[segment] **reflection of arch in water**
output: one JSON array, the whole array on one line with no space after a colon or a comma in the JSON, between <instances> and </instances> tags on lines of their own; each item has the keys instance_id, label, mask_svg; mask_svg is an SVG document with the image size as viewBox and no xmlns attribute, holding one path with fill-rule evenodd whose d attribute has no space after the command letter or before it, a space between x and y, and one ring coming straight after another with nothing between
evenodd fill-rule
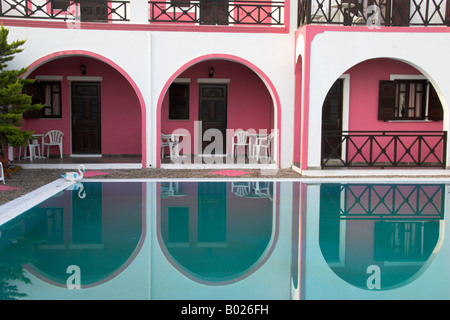
<instances>
[{"instance_id":1,"label":"reflection of arch in water","mask_svg":"<svg viewBox=\"0 0 450 320\"><path fill-rule=\"evenodd\" d=\"M357 185L321 184L319 244L323 258L334 273L343 280L352 285L366 290L376 282L375 272L380 275L377 289L388 290L401 287L415 280L423 274L433 261L442 244L444 233L444 223L443 219L445 194L445 186L441 185ZM371 266L376 266L374 272Z\"/></svg>"},{"instance_id":2,"label":"reflection of arch in water","mask_svg":"<svg viewBox=\"0 0 450 320\"><path fill-rule=\"evenodd\" d=\"M68 266L75 265L80 268L81 282L81 288L90 288L109 281L118 275L128 267L140 251L146 235L145 210L145 183L138 182L122 183L101 183L83 182L87 196L81 199L78 195L79 190L66 190L62 195L50 198L34 209L39 221L33 221L33 234L46 240L36 246L34 253L35 262L26 265L26 269L43 281L59 287L66 287L68 278L73 274L67 271ZM80 211L73 211L76 206ZM83 223L89 221L88 227Z\"/></svg>"},{"instance_id":3,"label":"reflection of arch in water","mask_svg":"<svg viewBox=\"0 0 450 320\"><path fill-rule=\"evenodd\" d=\"M278 209L279 205L277 194L278 184L274 183L273 187L274 193L273 201L267 197L261 198L247 198L234 195L231 189L231 183L223 182L211 182L201 183L185 182L180 184L180 188L186 196L175 199L166 200L158 196L157 222L157 234L160 247L167 260L181 273L188 278L196 282L209 285L225 285L239 281L247 277L261 267L270 256L276 243L278 234ZM207 213L209 209L213 210L215 220L211 220ZM179 228L171 231L176 237L170 236L170 228ZM212 204L217 207L206 208ZM209 236L212 241L205 241ZM219 207L224 208L222 212ZM260 210L265 207L265 211Z\"/></svg>"}]
</instances>

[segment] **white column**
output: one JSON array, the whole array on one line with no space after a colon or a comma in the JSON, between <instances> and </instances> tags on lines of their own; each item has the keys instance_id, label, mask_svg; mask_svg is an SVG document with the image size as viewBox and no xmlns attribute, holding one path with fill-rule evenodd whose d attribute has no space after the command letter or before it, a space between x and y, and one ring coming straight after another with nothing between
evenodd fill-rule
<instances>
[{"instance_id":1,"label":"white column","mask_svg":"<svg viewBox=\"0 0 450 320\"><path fill-rule=\"evenodd\" d=\"M148 24L149 14L149 7L148 0L132 0L134 1L130 1L130 22L133 24Z\"/></svg>"}]
</instances>

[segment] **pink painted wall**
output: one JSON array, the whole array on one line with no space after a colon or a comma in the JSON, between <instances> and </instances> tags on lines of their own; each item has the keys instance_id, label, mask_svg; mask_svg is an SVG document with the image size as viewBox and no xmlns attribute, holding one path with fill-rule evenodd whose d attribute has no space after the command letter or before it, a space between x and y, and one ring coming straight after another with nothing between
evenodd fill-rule
<instances>
[{"instance_id":1,"label":"pink painted wall","mask_svg":"<svg viewBox=\"0 0 450 320\"><path fill-rule=\"evenodd\" d=\"M102 77L101 86L101 134L102 154L141 154L141 111L139 101L132 87L120 73L110 66L96 59L85 57L67 57L51 61L43 65L30 74L29 78L33 78L38 75L64 76L61 82L62 100L62 119L25 119L23 128L38 133L44 133L52 129L57 129L64 132L63 148L64 154L71 154L71 82L67 80L67 76L81 76L79 65L84 64L87 68L87 76L95 76ZM52 148L51 154L59 152L56 148Z\"/></svg>"},{"instance_id":2,"label":"pink painted wall","mask_svg":"<svg viewBox=\"0 0 450 320\"><path fill-rule=\"evenodd\" d=\"M168 120L168 93L165 97L161 109L161 131L167 134L172 132L177 129L182 128L188 130L191 136L192 147L191 152L198 153L194 148L194 121L199 121L199 87L198 78L208 78L208 70L212 66L215 70L213 79L222 78L230 79L228 86L228 110L227 129L244 129L242 130L254 129L257 133L260 130L266 130L269 134L274 125L273 119L274 115L272 99L265 85L255 73L244 65L234 62L223 60L210 60L196 64L181 74L179 78L190 78L190 101L189 120ZM228 140L228 147L232 146L229 138Z\"/></svg>"}]
</instances>

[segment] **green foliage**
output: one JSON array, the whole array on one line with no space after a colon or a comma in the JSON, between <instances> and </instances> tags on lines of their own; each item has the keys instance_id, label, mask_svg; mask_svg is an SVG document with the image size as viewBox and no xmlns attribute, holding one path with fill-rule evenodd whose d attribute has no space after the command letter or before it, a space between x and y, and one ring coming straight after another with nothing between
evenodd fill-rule
<instances>
[{"instance_id":1,"label":"green foliage","mask_svg":"<svg viewBox=\"0 0 450 320\"><path fill-rule=\"evenodd\" d=\"M19 77L26 72L27 68L23 68L16 70L7 70L8 64L14 59L15 55L23 51L21 47L25 42L25 40L18 40L8 43L8 39L9 30L4 28L1 24L0 33L0 146L8 144L15 146L25 146L32 133L32 132L21 129L21 125L22 113L43 108L42 104L32 104L31 96L22 93L23 85L28 84L33 82L33 80L26 80Z\"/></svg>"}]
</instances>

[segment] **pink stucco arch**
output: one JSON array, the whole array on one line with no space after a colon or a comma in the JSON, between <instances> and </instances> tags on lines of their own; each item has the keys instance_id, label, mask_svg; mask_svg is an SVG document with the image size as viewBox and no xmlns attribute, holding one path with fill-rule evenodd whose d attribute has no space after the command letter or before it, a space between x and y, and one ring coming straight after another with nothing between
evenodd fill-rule
<instances>
[{"instance_id":1,"label":"pink stucco arch","mask_svg":"<svg viewBox=\"0 0 450 320\"><path fill-rule=\"evenodd\" d=\"M139 88L135 82L129 74L121 67L119 65L108 58L96 53L84 50L65 50L52 53L44 56L36 60L28 66L28 71L22 76L25 78L27 77L35 70L46 63L55 59L73 56L84 56L96 59L105 63L112 67L116 70L126 79L133 89L138 99L141 110L141 125L142 129L141 136L141 151L142 157L141 162L143 167L146 167L146 108L144 100Z\"/></svg>"},{"instance_id":2,"label":"pink stucco arch","mask_svg":"<svg viewBox=\"0 0 450 320\"><path fill-rule=\"evenodd\" d=\"M156 128L157 132L156 137L157 138L156 145L156 167L160 167L161 152L160 143L161 121L161 110L164 98L171 84L179 75L190 67L198 63L210 60L226 60L239 63L249 68L258 75L266 86L273 100L274 112L274 121L275 129L278 130L277 138L275 142L276 163L278 168L280 167L280 141L281 108L279 96L273 84L265 73L255 65L247 60L234 55L224 54L209 54L200 56L186 63L177 70L168 80L165 84L159 96L157 107L157 119Z\"/></svg>"}]
</instances>

